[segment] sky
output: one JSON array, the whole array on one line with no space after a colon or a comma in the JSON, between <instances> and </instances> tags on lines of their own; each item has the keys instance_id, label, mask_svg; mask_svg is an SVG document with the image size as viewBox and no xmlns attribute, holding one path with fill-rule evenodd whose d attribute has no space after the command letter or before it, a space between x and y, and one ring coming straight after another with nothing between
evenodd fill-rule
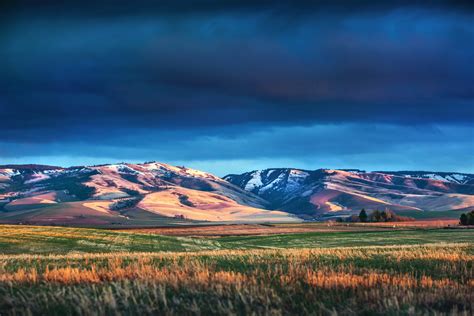
<instances>
[{"instance_id":1,"label":"sky","mask_svg":"<svg viewBox=\"0 0 474 316\"><path fill-rule=\"evenodd\" d=\"M109 0L85 1L5 0L0 5L0 164L31 163L67 166L122 162L158 161L200 169L220 175L274 167L317 168L356 168L366 170L416 170L474 172L474 2L454 0L415 1L373 0L294 1L290 0Z\"/></svg>"}]
</instances>

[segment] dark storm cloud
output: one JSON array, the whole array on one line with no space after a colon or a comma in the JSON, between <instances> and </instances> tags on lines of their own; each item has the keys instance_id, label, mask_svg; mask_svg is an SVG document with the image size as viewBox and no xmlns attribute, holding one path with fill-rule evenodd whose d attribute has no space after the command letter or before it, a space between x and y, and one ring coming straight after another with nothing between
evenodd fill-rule
<instances>
[{"instance_id":1,"label":"dark storm cloud","mask_svg":"<svg viewBox=\"0 0 474 316\"><path fill-rule=\"evenodd\" d=\"M376 11L404 7L426 7L446 9L466 10L474 7L472 1L466 0L432 0L428 1L398 0L334 0L330 1L324 0L302 0L298 1L288 0L172 0L157 1L153 0L139 0L135 1L125 0L84 0L79 2L74 0L6 0L3 6L18 9L24 9L28 10L34 5L40 10L67 10L69 14L73 8L73 14L102 15L115 14L126 14L147 12L169 14L174 13L179 14L209 12L226 12L234 10L250 11L266 9L284 9L286 13L290 11L304 13L308 10L315 11L324 10L324 12L331 11L353 12L354 10L367 11Z\"/></svg>"},{"instance_id":2,"label":"dark storm cloud","mask_svg":"<svg viewBox=\"0 0 474 316\"><path fill-rule=\"evenodd\" d=\"M278 151L259 150L265 143L288 148L299 157L308 148L307 143L317 138L317 147L329 154L340 155L336 145L343 137L332 126L336 124L345 135L368 135L360 126L386 124L395 128L382 130L383 142L392 142L391 151L406 138L415 135L407 126L423 126L431 131L431 126L462 127L456 147L468 152L474 113L474 33L472 1L336 1L131 1L12 1L3 3L4 13L0 28L0 156L57 155L57 149L73 156L90 145L95 154L103 157L116 155L118 144L129 146L119 154L125 158L156 155L170 159L174 156L191 159L188 153L197 153L200 145L213 150L198 153L204 159L222 159L278 156ZM419 142L435 147L436 133L429 131ZM300 126L319 128L317 136L299 131ZM265 131L285 127L285 134L271 133L259 138ZM324 131L341 136L336 140L323 138ZM362 147L344 146L347 151L355 153ZM241 138L242 133L254 139L250 144ZM154 150L152 146L161 146L167 150ZM370 142L363 150L371 153ZM372 141L374 148L382 145ZM214 142L201 141L216 138Z\"/></svg>"},{"instance_id":3,"label":"dark storm cloud","mask_svg":"<svg viewBox=\"0 0 474 316\"><path fill-rule=\"evenodd\" d=\"M467 122L472 111L474 67L470 61L474 50L474 32L468 16L401 12L366 18L356 15L303 22L287 31L269 32L260 28L267 15L201 17L155 21L141 18L122 18L117 20L81 21L51 21L34 19L13 28L6 38L3 64L2 101L11 120L5 126L17 124L14 119L21 119L26 127L64 121L119 123L122 118L136 125L208 125L250 122L305 122L384 121L403 123L417 121L422 114L426 123L441 121Z\"/></svg>"}]
</instances>

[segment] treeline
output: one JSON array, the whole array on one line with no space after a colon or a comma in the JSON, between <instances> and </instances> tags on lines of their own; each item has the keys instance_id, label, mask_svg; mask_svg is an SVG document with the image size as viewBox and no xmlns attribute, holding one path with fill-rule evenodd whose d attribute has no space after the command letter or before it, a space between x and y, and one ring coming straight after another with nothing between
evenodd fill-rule
<instances>
[{"instance_id":1,"label":"treeline","mask_svg":"<svg viewBox=\"0 0 474 316\"><path fill-rule=\"evenodd\" d=\"M134 196L134 197L122 199L115 202L110 205L110 210L119 211L123 209L132 208L136 206L143 198L143 196Z\"/></svg>"},{"instance_id":2,"label":"treeline","mask_svg":"<svg viewBox=\"0 0 474 316\"><path fill-rule=\"evenodd\" d=\"M394 212L390 210L378 211L380 210L375 210L369 213L363 208L358 215L353 215L347 218L346 221L351 222L392 222L409 221L414 220L414 218L403 216L398 215Z\"/></svg>"}]
</instances>

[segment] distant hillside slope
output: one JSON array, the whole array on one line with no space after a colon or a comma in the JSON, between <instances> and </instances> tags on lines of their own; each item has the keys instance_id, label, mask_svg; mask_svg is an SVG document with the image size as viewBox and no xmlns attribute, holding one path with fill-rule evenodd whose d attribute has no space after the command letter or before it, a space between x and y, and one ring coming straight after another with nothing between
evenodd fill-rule
<instances>
[{"instance_id":1,"label":"distant hillside slope","mask_svg":"<svg viewBox=\"0 0 474 316\"><path fill-rule=\"evenodd\" d=\"M473 183L474 175L469 174L425 172L366 172L358 170L335 170L321 169L312 171L307 170L284 168L258 170L237 175L227 175L224 179L269 201L272 209L279 209L306 217L311 217L323 214L343 211L354 212L364 208L368 209L417 210L435 211L459 209L474 207L474 187Z\"/></svg>"},{"instance_id":2,"label":"distant hillside slope","mask_svg":"<svg viewBox=\"0 0 474 316\"><path fill-rule=\"evenodd\" d=\"M14 223L104 225L152 225L157 219L170 218L179 222L188 220L211 221L269 222L276 221L296 221L295 217L283 212L277 212L265 210L269 205L267 201L224 180L211 174L183 167L177 167L161 163L152 162L141 164L115 164L95 166L64 168L33 165L17 165L0 166L0 222Z\"/></svg>"},{"instance_id":3,"label":"distant hillside slope","mask_svg":"<svg viewBox=\"0 0 474 316\"><path fill-rule=\"evenodd\" d=\"M449 172L438 172L416 171L377 171L378 173L382 173L394 175L399 176L415 178L429 179L442 181L460 184L467 184L474 185L474 175L472 174L461 173Z\"/></svg>"}]
</instances>

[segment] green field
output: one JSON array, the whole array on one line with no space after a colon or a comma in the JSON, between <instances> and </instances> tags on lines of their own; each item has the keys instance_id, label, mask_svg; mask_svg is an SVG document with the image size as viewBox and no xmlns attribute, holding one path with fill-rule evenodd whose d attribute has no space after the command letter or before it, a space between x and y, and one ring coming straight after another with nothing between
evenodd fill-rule
<instances>
[{"instance_id":1,"label":"green field","mask_svg":"<svg viewBox=\"0 0 474 316\"><path fill-rule=\"evenodd\" d=\"M121 252L125 251L130 252L187 251L194 251L210 249L220 249L219 244L213 240L197 239L182 237L173 237L148 234L123 233L110 230L81 228L4 225L0 227L0 253L11 254L18 254L22 253L33 254L95 253L102 252Z\"/></svg>"},{"instance_id":2,"label":"green field","mask_svg":"<svg viewBox=\"0 0 474 316\"><path fill-rule=\"evenodd\" d=\"M162 236L153 234L118 232L111 230L78 228L2 225L0 229L0 253L9 254L27 253L32 254L57 254L89 252L93 253L126 251L133 252L148 252L171 251L175 252L188 251L230 249L305 248L322 247L345 247L391 245L414 245L436 243L457 243L472 242L474 238L474 230L430 229L419 229L368 231L352 232L318 232L260 236L243 236L212 238L199 238Z\"/></svg>"},{"instance_id":3,"label":"green field","mask_svg":"<svg viewBox=\"0 0 474 316\"><path fill-rule=\"evenodd\" d=\"M423 211L411 210L408 210L404 211L398 211L396 212L398 215L410 217L417 219L437 219L437 218L441 219L446 218L455 219L459 219L461 215L462 214L467 212L465 211L454 210L444 211Z\"/></svg>"},{"instance_id":4,"label":"green field","mask_svg":"<svg viewBox=\"0 0 474 316\"><path fill-rule=\"evenodd\" d=\"M0 315L218 315L307 315L380 315L415 315L436 314L469 315L474 312L474 229L406 229L398 230L383 228L378 231L359 231L337 232L317 232L260 236L204 238L175 237L97 229L0 225Z\"/></svg>"}]
</instances>

